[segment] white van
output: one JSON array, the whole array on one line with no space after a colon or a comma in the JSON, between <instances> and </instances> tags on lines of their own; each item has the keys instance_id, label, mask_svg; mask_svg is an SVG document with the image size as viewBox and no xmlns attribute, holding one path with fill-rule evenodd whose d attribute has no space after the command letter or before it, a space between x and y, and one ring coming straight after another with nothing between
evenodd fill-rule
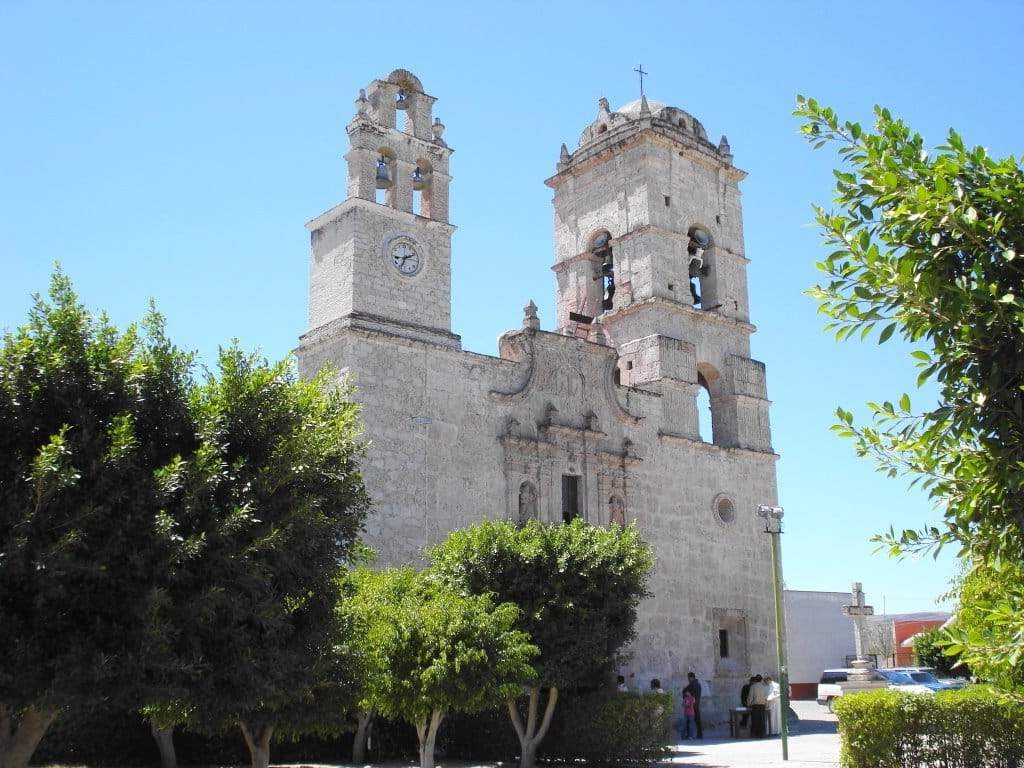
<instances>
[{"instance_id":1,"label":"white van","mask_svg":"<svg viewBox=\"0 0 1024 768\"><path fill-rule=\"evenodd\" d=\"M821 678L817 687L817 704L828 707L829 712L832 712L834 699L842 695L842 687L838 684L847 682L849 673L855 671L851 668L845 668L843 669L831 669L823 671Z\"/></svg>"}]
</instances>

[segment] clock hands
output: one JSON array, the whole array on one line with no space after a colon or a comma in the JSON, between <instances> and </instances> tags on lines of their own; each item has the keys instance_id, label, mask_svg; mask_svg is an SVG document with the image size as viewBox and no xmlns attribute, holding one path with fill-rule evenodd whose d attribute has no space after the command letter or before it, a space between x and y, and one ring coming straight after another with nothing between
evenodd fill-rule
<instances>
[{"instance_id":1,"label":"clock hands","mask_svg":"<svg viewBox=\"0 0 1024 768\"><path fill-rule=\"evenodd\" d=\"M419 256L415 249L405 244L399 244L392 250L392 258L394 265L401 273L409 275L414 274L419 269Z\"/></svg>"}]
</instances>

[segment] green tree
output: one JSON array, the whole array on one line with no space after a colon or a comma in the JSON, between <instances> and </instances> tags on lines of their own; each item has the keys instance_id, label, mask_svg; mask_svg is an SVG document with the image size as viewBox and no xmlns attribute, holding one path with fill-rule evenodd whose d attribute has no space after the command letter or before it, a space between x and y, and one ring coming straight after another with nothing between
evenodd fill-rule
<instances>
[{"instance_id":1,"label":"green tree","mask_svg":"<svg viewBox=\"0 0 1024 768\"><path fill-rule=\"evenodd\" d=\"M172 629L166 641L172 657L188 664L186 676L169 674L152 690L147 711L165 728L179 721L197 730L216 731L237 725L241 729L255 768L267 768L271 738L313 732L329 734L345 727L344 715L355 683L350 672L350 628L336 609L339 597L338 565L352 557L368 504L357 463L361 451L358 410L346 388L338 387L333 374L325 370L311 380L298 379L291 359L273 365L234 346L221 351L217 368L197 389L192 404L201 444L192 457L169 467L161 481L175 492L173 535L181 543L172 566L163 618Z\"/></svg>"},{"instance_id":2,"label":"green tree","mask_svg":"<svg viewBox=\"0 0 1024 768\"><path fill-rule=\"evenodd\" d=\"M960 670L954 671L954 667L958 664L958 659L945 653L948 642L946 634L938 627L915 635L913 642L913 647L915 662L919 665L933 668L942 675L958 674Z\"/></svg>"},{"instance_id":3,"label":"green tree","mask_svg":"<svg viewBox=\"0 0 1024 768\"><path fill-rule=\"evenodd\" d=\"M471 594L492 594L497 601L515 603L520 609L519 625L540 649L536 680L525 681L528 699L525 724L514 696L507 698L507 706L521 746L520 765L529 768L534 764L538 747L547 732L558 700L559 689L598 679L617 663L621 649L634 637L638 603L648 595L647 585L654 558L633 527L595 527L576 520L564 525L546 525L532 521L521 527L509 522L486 522L450 534L446 540L429 552L437 573L448 582ZM541 691L546 688L548 693L543 713L539 712Z\"/></svg>"},{"instance_id":4,"label":"green tree","mask_svg":"<svg viewBox=\"0 0 1024 768\"><path fill-rule=\"evenodd\" d=\"M975 675L1002 688L1024 694L1024 632L1021 627L1024 614L1024 568L1010 563L979 560L966 574L960 586L959 597L954 625L946 634L944 652L965 662Z\"/></svg>"},{"instance_id":5,"label":"green tree","mask_svg":"<svg viewBox=\"0 0 1024 768\"><path fill-rule=\"evenodd\" d=\"M876 107L874 131L840 120L832 109L800 96L795 114L803 119L802 133L817 147L835 143L845 166L836 171L837 210L817 209L817 219L831 252L818 266L830 279L811 291L839 340L877 333L880 344L897 333L917 348L911 353L919 369L918 385L931 381L940 395L934 406L915 409L906 392L891 402L868 404L874 416L872 425L855 424L851 412L839 408L835 431L854 440L859 455L874 457L879 469L891 476L906 475L926 489L944 513L943 523L918 530L891 531L877 538L895 554L957 545L969 561L1013 566L1002 583L1019 595L1020 585L1011 583L1024 558L1024 343L1024 174L1015 158L994 159L981 147L970 147L951 129L943 145L929 150L921 137L884 108ZM1018 613L1004 638L1024 638L1024 614ZM1002 647L1000 658L1012 658L1013 644Z\"/></svg>"},{"instance_id":6,"label":"green tree","mask_svg":"<svg viewBox=\"0 0 1024 768\"><path fill-rule=\"evenodd\" d=\"M159 474L196 446L194 424L188 408L191 358L168 343L160 316L151 311L143 325L119 332L104 315L92 316L79 301L67 277L58 272L52 278L48 301L37 296L25 325L4 337L0 360L0 659L0 767L24 768L45 731L61 709L112 702L129 710L140 705L146 670L167 629L159 617L166 568L174 543Z\"/></svg>"},{"instance_id":7,"label":"green tree","mask_svg":"<svg viewBox=\"0 0 1024 768\"><path fill-rule=\"evenodd\" d=\"M358 682L353 692L356 703L356 729L353 740L352 763L358 765L365 763L366 745L369 729L380 708L381 692L387 683L389 650L393 645L393 635L400 623L397 617L413 579L411 572L380 571L372 569L368 563L349 571L343 569L338 577L343 581L342 598L338 605L338 612L352 629L352 669Z\"/></svg>"},{"instance_id":8,"label":"green tree","mask_svg":"<svg viewBox=\"0 0 1024 768\"><path fill-rule=\"evenodd\" d=\"M429 574L402 567L376 573L364 572L359 579L364 601L380 610L381 617L371 623L369 637L377 646L375 668L364 698L364 706L378 709L384 716L405 720L414 726L418 737L420 768L433 768L436 734L448 712L472 713L495 707L516 693L522 681L533 677L531 661L537 652L526 633L515 628L520 609L509 603L495 604L489 596L460 594Z\"/></svg>"}]
</instances>

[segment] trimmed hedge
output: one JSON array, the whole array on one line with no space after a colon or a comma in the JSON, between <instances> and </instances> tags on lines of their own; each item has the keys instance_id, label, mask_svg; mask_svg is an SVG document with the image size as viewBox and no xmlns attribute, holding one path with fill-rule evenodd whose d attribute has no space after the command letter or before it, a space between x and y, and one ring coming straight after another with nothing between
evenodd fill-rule
<instances>
[{"instance_id":1,"label":"trimmed hedge","mask_svg":"<svg viewBox=\"0 0 1024 768\"><path fill-rule=\"evenodd\" d=\"M603 690L575 696L559 704L560 712L539 750L541 758L565 761L582 759L597 765L638 763L656 760L667 754L667 746L674 709L672 695L668 693L642 695Z\"/></svg>"},{"instance_id":2,"label":"trimmed hedge","mask_svg":"<svg viewBox=\"0 0 1024 768\"><path fill-rule=\"evenodd\" d=\"M902 693L891 688L841 696L835 702L841 741L841 765L845 768L918 768L922 766L941 766L953 768L1017 768L1024 764L1024 700L987 687L973 686L963 690L939 692L933 695Z\"/></svg>"}]
</instances>

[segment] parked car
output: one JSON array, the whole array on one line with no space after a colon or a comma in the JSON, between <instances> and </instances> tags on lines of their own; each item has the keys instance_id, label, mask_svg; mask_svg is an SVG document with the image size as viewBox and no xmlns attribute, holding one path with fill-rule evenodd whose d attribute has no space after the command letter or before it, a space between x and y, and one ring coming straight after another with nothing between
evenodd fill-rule
<instances>
[{"instance_id":1,"label":"parked car","mask_svg":"<svg viewBox=\"0 0 1024 768\"><path fill-rule=\"evenodd\" d=\"M834 669L824 670L817 688L817 701L819 705L827 706L829 712L833 711L833 701L844 693L840 684L848 682L849 674L858 670L851 668ZM873 676L873 680L883 680L876 671Z\"/></svg>"},{"instance_id":2,"label":"parked car","mask_svg":"<svg viewBox=\"0 0 1024 768\"><path fill-rule=\"evenodd\" d=\"M891 687L895 687L902 691L913 693L932 693L944 690L955 690L963 687L965 683L961 681L943 681L936 678L931 668L921 667L899 667L877 670L880 675L889 681Z\"/></svg>"},{"instance_id":3,"label":"parked car","mask_svg":"<svg viewBox=\"0 0 1024 768\"><path fill-rule=\"evenodd\" d=\"M833 669L829 670L824 670L817 687L817 703L827 707L830 713L833 707L833 700L842 694L842 690L839 683L847 682L850 669Z\"/></svg>"}]
</instances>

